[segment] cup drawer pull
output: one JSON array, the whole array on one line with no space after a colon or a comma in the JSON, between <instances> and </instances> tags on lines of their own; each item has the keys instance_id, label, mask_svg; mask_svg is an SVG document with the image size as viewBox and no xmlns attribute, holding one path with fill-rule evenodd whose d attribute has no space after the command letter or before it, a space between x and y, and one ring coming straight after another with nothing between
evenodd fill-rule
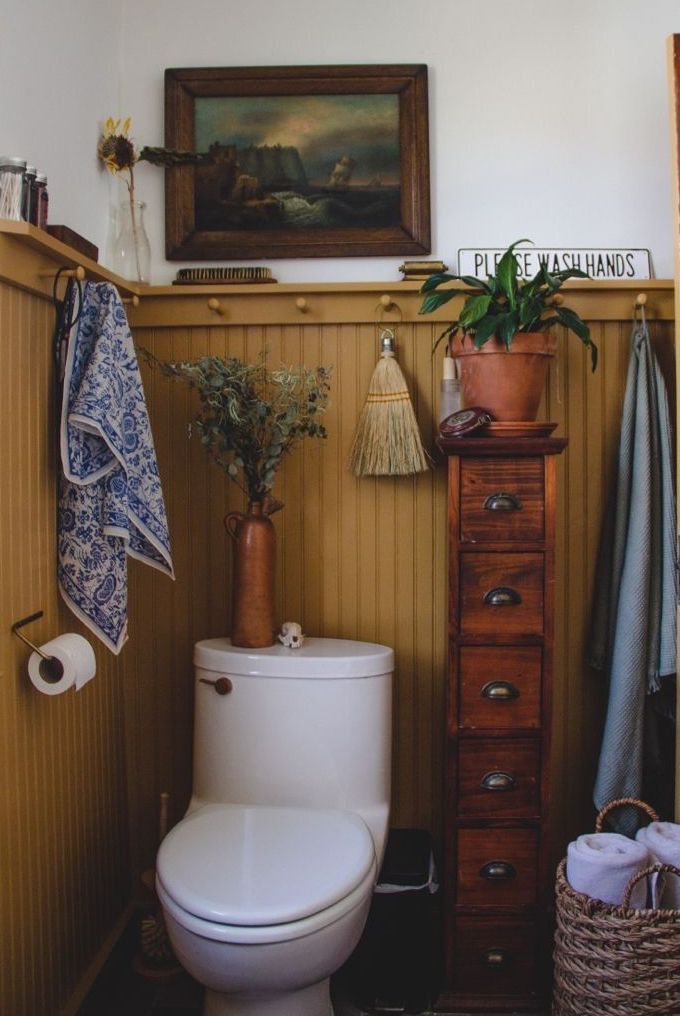
<instances>
[{"instance_id":1,"label":"cup drawer pull","mask_svg":"<svg viewBox=\"0 0 680 1016\"><path fill-rule=\"evenodd\" d=\"M517 873L513 865L505 861L495 860L487 863L481 868L479 873L481 877L491 881L505 881L514 879Z\"/></svg>"},{"instance_id":2,"label":"cup drawer pull","mask_svg":"<svg viewBox=\"0 0 680 1016\"><path fill-rule=\"evenodd\" d=\"M487 966L494 968L498 968L504 965L508 962L508 955L507 951L501 948L492 948L484 953L484 961Z\"/></svg>"},{"instance_id":3,"label":"cup drawer pull","mask_svg":"<svg viewBox=\"0 0 680 1016\"><path fill-rule=\"evenodd\" d=\"M517 785L516 779L509 773L502 771L492 771L485 774L480 783L481 789L492 792L500 792L509 791L515 789Z\"/></svg>"},{"instance_id":4,"label":"cup drawer pull","mask_svg":"<svg viewBox=\"0 0 680 1016\"><path fill-rule=\"evenodd\" d=\"M506 512L519 511L523 508L519 499L515 495L505 492L497 492L488 496L485 500L483 506L485 510Z\"/></svg>"},{"instance_id":5,"label":"cup drawer pull","mask_svg":"<svg viewBox=\"0 0 680 1016\"><path fill-rule=\"evenodd\" d=\"M519 592L511 587L499 586L487 591L482 598L484 604L496 607L514 606L522 603L522 598Z\"/></svg>"},{"instance_id":6,"label":"cup drawer pull","mask_svg":"<svg viewBox=\"0 0 680 1016\"><path fill-rule=\"evenodd\" d=\"M502 680L499 680L486 683L481 691L481 697L494 701L511 701L520 697L520 692L518 688L510 682Z\"/></svg>"}]
</instances>

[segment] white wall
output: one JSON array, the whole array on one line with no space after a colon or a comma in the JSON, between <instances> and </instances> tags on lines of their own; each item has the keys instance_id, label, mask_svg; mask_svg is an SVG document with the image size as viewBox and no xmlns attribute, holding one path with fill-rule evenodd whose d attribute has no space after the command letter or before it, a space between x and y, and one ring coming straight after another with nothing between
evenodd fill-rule
<instances>
[{"instance_id":1,"label":"white wall","mask_svg":"<svg viewBox=\"0 0 680 1016\"><path fill-rule=\"evenodd\" d=\"M109 184L96 158L99 119L118 103L118 69L120 61L120 4L97 0L0 0L0 154L23 157L47 174L50 199L50 222L67 225L101 247L107 226Z\"/></svg>"},{"instance_id":2,"label":"white wall","mask_svg":"<svg viewBox=\"0 0 680 1016\"><path fill-rule=\"evenodd\" d=\"M238 2L231 0L75 0L0 1L0 77L5 97L0 147L32 157L50 174L51 219L69 224L105 248L107 181L95 158L97 124L110 115L131 115L138 145L163 143L163 74L165 67L425 62L429 68L433 255L455 267L458 247L503 245L525 235L541 246L618 246L651 248L656 276L671 277L674 269L665 44L667 36L680 29L677 0L487 0L345 0L335 5L314 0ZM402 258L270 260L279 281L395 279ZM164 262L163 171L142 163L137 170L138 194L148 202L147 225L153 247L152 282L171 281L178 265ZM122 18L122 44L118 50L118 15Z\"/></svg>"}]
</instances>

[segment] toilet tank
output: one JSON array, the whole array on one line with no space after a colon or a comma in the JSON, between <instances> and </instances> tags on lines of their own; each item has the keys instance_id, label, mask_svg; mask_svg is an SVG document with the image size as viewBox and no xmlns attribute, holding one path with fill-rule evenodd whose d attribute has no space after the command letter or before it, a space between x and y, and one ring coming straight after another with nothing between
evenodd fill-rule
<instances>
[{"instance_id":1,"label":"toilet tank","mask_svg":"<svg viewBox=\"0 0 680 1016\"><path fill-rule=\"evenodd\" d=\"M391 693L394 652L389 647L341 639L307 638L299 650L278 645L256 650L232 647L228 639L198 641L194 649L195 681L194 763L192 807L205 802L217 802L346 809L361 814L372 831L380 857L389 808L391 751ZM220 696L213 682L227 676L232 690Z\"/></svg>"}]
</instances>

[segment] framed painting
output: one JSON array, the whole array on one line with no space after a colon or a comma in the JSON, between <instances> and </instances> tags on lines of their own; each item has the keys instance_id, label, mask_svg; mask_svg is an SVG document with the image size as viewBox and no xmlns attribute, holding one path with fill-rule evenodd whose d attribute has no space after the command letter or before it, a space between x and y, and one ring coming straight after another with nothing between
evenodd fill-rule
<instances>
[{"instance_id":1,"label":"framed painting","mask_svg":"<svg viewBox=\"0 0 680 1016\"><path fill-rule=\"evenodd\" d=\"M270 258L381 256L429 253L430 237L427 67L423 65L361 65L353 66L168 69L165 73L165 147L199 154L200 160L166 169L166 257L171 260L234 260Z\"/></svg>"}]
</instances>

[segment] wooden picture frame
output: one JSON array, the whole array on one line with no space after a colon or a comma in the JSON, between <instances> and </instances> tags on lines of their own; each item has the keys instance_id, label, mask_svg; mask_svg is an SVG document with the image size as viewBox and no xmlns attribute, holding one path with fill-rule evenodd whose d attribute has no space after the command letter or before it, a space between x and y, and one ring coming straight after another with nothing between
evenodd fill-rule
<instances>
[{"instance_id":1,"label":"wooden picture frame","mask_svg":"<svg viewBox=\"0 0 680 1016\"><path fill-rule=\"evenodd\" d=\"M165 70L165 147L206 154L199 164L180 164L166 170L166 257L170 260L235 260L269 258L384 256L430 253L430 237L427 67L423 65L361 65L353 66L169 69Z\"/></svg>"}]
</instances>

